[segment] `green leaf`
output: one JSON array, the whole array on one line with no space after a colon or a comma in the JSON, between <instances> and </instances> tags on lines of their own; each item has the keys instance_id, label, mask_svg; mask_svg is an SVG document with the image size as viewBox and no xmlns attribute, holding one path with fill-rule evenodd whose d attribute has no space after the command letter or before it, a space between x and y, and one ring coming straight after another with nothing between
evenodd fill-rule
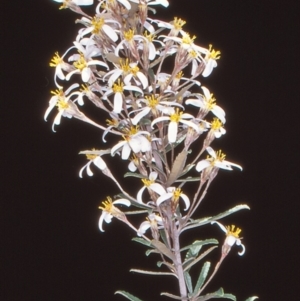
<instances>
[{"instance_id":1,"label":"green leaf","mask_svg":"<svg viewBox=\"0 0 300 301\"><path fill-rule=\"evenodd\" d=\"M122 295L128 299L132 301L142 301L142 300L125 291L116 291L115 294L119 294Z\"/></svg>"},{"instance_id":2,"label":"green leaf","mask_svg":"<svg viewBox=\"0 0 300 301\"><path fill-rule=\"evenodd\" d=\"M252 296L254 297L250 297L245 300L246 301L252 301L259 298L256 296Z\"/></svg>"},{"instance_id":3,"label":"green leaf","mask_svg":"<svg viewBox=\"0 0 300 301\"><path fill-rule=\"evenodd\" d=\"M219 289L219 290L213 293L208 294L204 296L202 296L196 299L196 301L205 301L214 298L218 298L229 299L235 301L236 301L236 297L234 295L230 294L225 294L222 288Z\"/></svg>"},{"instance_id":4,"label":"green leaf","mask_svg":"<svg viewBox=\"0 0 300 301\"><path fill-rule=\"evenodd\" d=\"M184 272L184 276L187 287L190 294L193 292L192 283L191 277L189 273L188 272Z\"/></svg>"},{"instance_id":5,"label":"green leaf","mask_svg":"<svg viewBox=\"0 0 300 301\"><path fill-rule=\"evenodd\" d=\"M147 246L147 247L151 247L152 246L150 241L145 240L144 238L135 237L131 239L133 240L131 241L134 241Z\"/></svg>"},{"instance_id":6,"label":"green leaf","mask_svg":"<svg viewBox=\"0 0 300 301\"><path fill-rule=\"evenodd\" d=\"M182 231L182 232L188 229L189 229L205 225L205 224L209 224L212 221L218 220L222 218L232 214L240 210L245 209L250 209L248 205L242 204L243 205L238 205L230 209L215 216L202 218L201 219L193 220L189 223L187 225Z\"/></svg>"},{"instance_id":7,"label":"green leaf","mask_svg":"<svg viewBox=\"0 0 300 301\"><path fill-rule=\"evenodd\" d=\"M198 256L199 251L201 250L202 246L210 244L218 244L218 241L215 239L208 239L204 240L197 240L192 243L192 244L185 247L180 250L181 251L183 251L189 249L189 250L186 255L185 259L189 259L189 258Z\"/></svg>"},{"instance_id":8,"label":"green leaf","mask_svg":"<svg viewBox=\"0 0 300 301\"><path fill-rule=\"evenodd\" d=\"M124 178L127 177L134 177L138 178L143 179L146 177L140 174L131 172L128 172L124 174Z\"/></svg>"},{"instance_id":9,"label":"green leaf","mask_svg":"<svg viewBox=\"0 0 300 301\"><path fill-rule=\"evenodd\" d=\"M207 250L201 254L191 262L190 260L186 260L183 264L183 268L185 272L186 271L188 270L199 261L203 258L207 256L213 249L217 248L217 246L212 246L214 247L211 247Z\"/></svg>"},{"instance_id":10,"label":"green leaf","mask_svg":"<svg viewBox=\"0 0 300 301\"><path fill-rule=\"evenodd\" d=\"M165 229L161 229L160 231L159 229L160 236L162 239L164 243L167 247L169 246L166 235Z\"/></svg>"},{"instance_id":11,"label":"green leaf","mask_svg":"<svg viewBox=\"0 0 300 301\"><path fill-rule=\"evenodd\" d=\"M169 297L170 298L177 300L182 300L182 297L171 294L166 292L162 292L160 295Z\"/></svg>"},{"instance_id":12,"label":"green leaf","mask_svg":"<svg viewBox=\"0 0 300 301\"><path fill-rule=\"evenodd\" d=\"M200 273L194 290L193 295L197 295L198 291L200 290L204 283L207 277L208 273L208 272L210 268L211 263L209 262L205 262L202 268Z\"/></svg>"},{"instance_id":13,"label":"green leaf","mask_svg":"<svg viewBox=\"0 0 300 301\"><path fill-rule=\"evenodd\" d=\"M130 269L130 272L134 272L144 274L151 275L168 276L173 276L177 277L174 273L168 272L151 271L149 271L138 269Z\"/></svg>"}]
</instances>

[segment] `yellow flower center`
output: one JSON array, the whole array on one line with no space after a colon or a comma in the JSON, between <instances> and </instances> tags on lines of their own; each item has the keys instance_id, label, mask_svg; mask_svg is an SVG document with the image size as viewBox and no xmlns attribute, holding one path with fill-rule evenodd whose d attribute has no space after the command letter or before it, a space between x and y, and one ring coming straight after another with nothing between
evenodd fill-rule
<instances>
[{"instance_id":1,"label":"yellow flower center","mask_svg":"<svg viewBox=\"0 0 300 301\"><path fill-rule=\"evenodd\" d=\"M120 64L120 68L124 71L122 72L128 73L130 71L130 67L128 63L128 59L127 58L124 62L124 60L122 61L121 59Z\"/></svg>"},{"instance_id":2,"label":"yellow flower center","mask_svg":"<svg viewBox=\"0 0 300 301\"><path fill-rule=\"evenodd\" d=\"M149 187L151 187L149 186L155 182L153 180L145 179L141 179L142 183L143 181L144 186Z\"/></svg>"},{"instance_id":3,"label":"yellow flower center","mask_svg":"<svg viewBox=\"0 0 300 301\"><path fill-rule=\"evenodd\" d=\"M112 199L108 196L106 200L102 202L102 206L97 207L102 210L105 211L113 215L115 213L116 209L113 204Z\"/></svg>"},{"instance_id":4,"label":"yellow flower center","mask_svg":"<svg viewBox=\"0 0 300 301\"><path fill-rule=\"evenodd\" d=\"M186 23L187 22L179 18L175 17L174 18L173 24L174 22L174 27L176 30L180 30L182 29L182 25L183 27Z\"/></svg>"},{"instance_id":5,"label":"yellow flower center","mask_svg":"<svg viewBox=\"0 0 300 301\"><path fill-rule=\"evenodd\" d=\"M64 100L66 99L63 99L59 98L56 104L56 107L57 105L59 111L68 109L69 108L69 104Z\"/></svg>"},{"instance_id":6,"label":"yellow flower center","mask_svg":"<svg viewBox=\"0 0 300 301\"><path fill-rule=\"evenodd\" d=\"M62 64L63 60L59 55L58 52L55 52L55 54L51 60L49 64L50 67L57 67L61 62Z\"/></svg>"},{"instance_id":7,"label":"yellow flower center","mask_svg":"<svg viewBox=\"0 0 300 301\"><path fill-rule=\"evenodd\" d=\"M118 83L115 83L112 88L113 92L116 93L123 93L124 88L123 90L123 88L124 84L119 82L121 81L119 80L118 79Z\"/></svg>"},{"instance_id":8,"label":"yellow flower center","mask_svg":"<svg viewBox=\"0 0 300 301\"><path fill-rule=\"evenodd\" d=\"M216 51L213 49L212 48L212 44L209 45L209 50L208 59L211 58L215 60L220 59L220 55L221 53L220 51Z\"/></svg>"},{"instance_id":9,"label":"yellow flower center","mask_svg":"<svg viewBox=\"0 0 300 301\"><path fill-rule=\"evenodd\" d=\"M235 238L239 238L239 234L240 234L242 230L234 225L230 225L232 226L228 226L226 227L227 231L226 235L229 236L234 236Z\"/></svg>"},{"instance_id":10,"label":"yellow flower center","mask_svg":"<svg viewBox=\"0 0 300 301\"><path fill-rule=\"evenodd\" d=\"M136 73L140 71L139 70L138 66L135 66L130 68L130 72L135 76L138 74Z\"/></svg>"},{"instance_id":11,"label":"yellow flower center","mask_svg":"<svg viewBox=\"0 0 300 301\"><path fill-rule=\"evenodd\" d=\"M156 99L154 95L150 95L152 96L145 96L145 98L148 102L148 106L153 109L159 104L159 101L157 97Z\"/></svg>"},{"instance_id":12,"label":"yellow flower center","mask_svg":"<svg viewBox=\"0 0 300 301\"><path fill-rule=\"evenodd\" d=\"M182 71L180 71L180 72L176 74L175 78L179 80L184 76L182 75L184 75Z\"/></svg>"},{"instance_id":13,"label":"yellow flower center","mask_svg":"<svg viewBox=\"0 0 300 301\"><path fill-rule=\"evenodd\" d=\"M106 122L108 126L110 126L117 127L118 125L118 120L114 119L108 120L110 119L106 119Z\"/></svg>"},{"instance_id":14,"label":"yellow flower center","mask_svg":"<svg viewBox=\"0 0 300 301\"><path fill-rule=\"evenodd\" d=\"M170 115L170 119L172 123L173 122L179 123L180 119L181 121L181 116L183 113L184 112L179 112L179 110L180 109L176 108L176 112Z\"/></svg>"},{"instance_id":15,"label":"yellow flower center","mask_svg":"<svg viewBox=\"0 0 300 301\"><path fill-rule=\"evenodd\" d=\"M124 32L124 37L128 42L133 40L134 35L134 31L131 29L127 30L129 31Z\"/></svg>"},{"instance_id":16,"label":"yellow flower center","mask_svg":"<svg viewBox=\"0 0 300 301\"><path fill-rule=\"evenodd\" d=\"M97 157L99 156L96 154L86 154L87 159L89 160L93 160ZM91 151L96 151L96 149L94 148L92 148Z\"/></svg>"},{"instance_id":17,"label":"yellow flower center","mask_svg":"<svg viewBox=\"0 0 300 301\"><path fill-rule=\"evenodd\" d=\"M214 95L212 94L210 94L210 98L208 99L205 98L206 102L206 108L209 110L211 110L215 107L216 103L216 98L212 96Z\"/></svg>"},{"instance_id":18,"label":"yellow flower center","mask_svg":"<svg viewBox=\"0 0 300 301\"><path fill-rule=\"evenodd\" d=\"M152 42L155 37L156 36L150 33L147 33L147 31L145 31L144 34L143 34L146 39L150 42Z\"/></svg>"},{"instance_id":19,"label":"yellow flower center","mask_svg":"<svg viewBox=\"0 0 300 301\"><path fill-rule=\"evenodd\" d=\"M211 129L217 131L215 130L219 130L222 126L223 125L221 121L217 118L213 118L213 120L211 124Z\"/></svg>"},{"instance_id":20,"label":"yellow flower center","mask_svg":"<svg viewBox=\"0 0 300 301\"><path fill-rule=\"evenodd\" d=\"M85 67L86 69L87 63L83 55L84 54L80 54L80 58L75 62L73 64L75 67L76 68L80 70L81 72Z\"/></svg>"},{"instance_id":21,"label":"yellow flower center","mask_svg":"<svg viewBox=\"0 0 300 301\"><path fill-rule=\"evenodd\" d=\"M177 202L178 201L180 196L181 196L182 192L183 191L179 188L178 189L177 187L173 193L173 199L172 197L173 201Z\"/></svg>"},{"instance_id":22,"label":"yellow flower center","mask_svg":"<svg viewBox=\"0 0 300 301\"><path fill-rule=\"evenodd\" d=\"M104 18L100 18L94 17L91 22L92 26L93 24L94 29L93 29L92 33L97 34L99 33L102 28L102 27L104 24L105 23Z\"/></svg>"},{"instance_id":23,"label":"yellow flower center","mask_svg":"<svg viewBox=\"0 0 300 301\"><path fill-rule=\"evenodd\" d=\"M192 38L191 38L189 34L188 33L184 35L182 39L182 44L186 44L189 45L193 44L193 43L196 38L195 34Z\"/></svg>"}]
</instances>

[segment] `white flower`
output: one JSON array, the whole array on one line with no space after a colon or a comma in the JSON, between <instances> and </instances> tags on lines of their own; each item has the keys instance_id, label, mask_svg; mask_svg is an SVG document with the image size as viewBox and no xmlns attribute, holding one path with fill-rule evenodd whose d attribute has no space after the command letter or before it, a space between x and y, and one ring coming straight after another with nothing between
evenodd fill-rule
<instances>
[{"instance_id":1,"label":"white flower","mask_svg":"<svg viewBox=\"0 0 300 301\"><path fill-rule=\"evenodd\" d=\"M143 95L143 91L139 88L135 86L131 85L125 85L118 80L118 83L113 84L113 87L108 89L105 93L102 98L104 100L106 100L108 95L114 94L114 105L113 112L118 114L122 111L123 107L123 98L124 96L123 91L126 90L130 91L134 91L138 92Z\"/></svg>"},{"instance_id":2,"label":"white flower","mask_svg":"<svg viewBox=\"0 0 300 301\"><path fill-rule=\"evenodd\" d=\"M137 235L140 236L142 236L150 227L153 231L157 231L159 227L158 226L159 224L161 229L163 224L162 218L158 215L154 213L150 213L147 219L147 221L142 222L138 230Z\"/></svg>"},{"instance_id":3,"label":"white flower","mask_svg":"<svg viewBox=\"0 0 300 301\"><path fill-rule=\"evenodd\" d=\"M165 121L170 121L168 128L168 139L170 143L175 143L176 141L178 130L178 123L181 123L186 125L195 129L196 132L200 131L198 125L190 121L184 119L191 119L195 118L190 114L181 112L180 113L177 107L175 112L175 110L173 110L173 112L169 117L165 116L159 117L154 120L151 124L152 129L153 125L158 122Z\"/></svg>"},{"instance_id":4,"label":"white flower","mask_svg":"<svg viewBox=\"0 0 300 301\"><path fill-rule=\"evenodd\" d=\"M80 54L75 54L68 58L69 61L74 61L73 65L76 69L70 72L66 75L66 80L70 80L71 76L75 74L81 74L81 77L83 82L87 82L91 79L93 72L94 71L90 68L93 66L99 65L107 68L107 70L109 69L107 64L101 61L93 59L92 57L98 55L99 55L99 50L95 45L91 44L84 48L84 46L78 42L75 41L74 44L78 50ZM93 67L94 69L95 71L95 67Z\"/></svg>"},{"instance_id":5,"label":"white flower","mask_svg":"<svg viewBox=\"0 0 300 301\"><path fill-rule=\"evenodd\" d=\"M92 34L90 38L94 38L95 35L100 36L104 38L108 37L114 42L118 41L118 36L114 28L112 27L114 23L118 27L120 27L119 23L115 20L111 19L103 18L95 16L93 19L89 19L85 17L82 17L80 22L85 24L88 28L81 29L79 32L79 38L80 38L87 34L92 32ZM106 23L113 23L111 26Z\"/></svg>"},{"instance_id":6,"label":"white flower","mask_svg":"<svg viewBox=\"0 0 300 301\"><path fill-rule=\"evenodd\" d=\"M210 43L209 48L206 53L205 62L206 62L206 66L202 74L203 77L206 77L210 75L214 67L215 68L217 65L216 59L217 61L220 57L221 52L219 51L214 51L216 50L212 49L212 46Z\"/></svg>"},{"instance_id":7,"label":"white flower","mask_svg":"<svg viewBox=\"0 0 300 301\"><path fill-rule=\"evenodd\" d=\"M168 7L169 3L167 0L146 0L148 6L149 5L161 5L165 7ZM139 0L131 0L131 2L137 3L141 3L140 2Z\"/></svg>"},{"instance_id":8,"label":"white flower","mask_svg":"<svg viewBox=\"0 0 300 301\"><path fill-rule=\"evenodd\" d=\"M114 156L117 151L121 148L122 148L122 154L121 156L123 160L127 160L129 157L132 150L135 153L150 151L151 149L151 144L150 142L144 135L150 136L150 133L146 131L138 131L137 127L132 127L124 137L123 136L124 140L116 144L111 150L111 155Z\"/></svg>"},{"instance_id":9,"label":"white flower","mask_svg":"<svg viewBox=\"0 0 300 301\"><path fill-rule=\"evenodd\" d=\"M72 118L73 114L72 115L74 107L76 107L74 103L69 100L72 95L68 95L71 90L79 86L78 84L73 84L64 92L62 88L59 88L61 89L55 91L51 91L52 96L49 102L49 106L46 111L44 116L44 120L47 121L47 118L49 114L56 105L58 108L58 113L55 118L52 127L52 129L55 133L54 127L55 125L59 125L62 117Z\"/></svg>"},{"instance_id":10,"label":"white flower","mask_svg":"<svg viewBox=\"0 0 300 301\"><path fill-rule=\"evenodd\" d=\"M144 185L138 192L137 196L137 200L139 203L143 203L142 199L142 195L145 189L147 188L155 192L160 195L165 194L166 192L162 185L158 183L155 183L155 179L156 180L158 175L157 172L151 172L149 176L149 179L142 179L142 181Z\"/></svg>"},{"instance_id":11,"label":"white flower","mask_svg":"<svg viewBox=\"0 0 300 301\"><path fill-rule=\"evenodd\" d=\"M64 6L68 6L68 4L73 3L79 6L82 6L93 5L94 1L92 0L52 0L59 3L63 3Z\"/></svg>"},{"instance_id":12,"label":"white flower","mask_svg":"<svg viewBox=\"0 0 300 301\"><path fill-rule=\"evenodd\" d=\"M235 244L242 247L242 251L238 253L241 257L245 252L245 247L242 243L240 238L239 237L241 230L240 228L237 228L233 225L225 227L225 226L220 223L216 221L214 221L210 223L213 224L215 223L218 224L221 229L225 234L226 232L226 238L224 244L224 250L226 253L226 255L234 244Z\"/></svg>"},{"instance_id":13,"label":"white flower","mask_svg":"<svg viewBox=\"0 0 300 301\"><path fill-rule=\"evenodd\" d=\"M103 206L98 206L100 207L98 208L103 210L99 220L98 226L99 226L100 231L104 232L102 225L104 220L106 223L110 223L113 217L115 217L119 219L119 220L126 221L126 217L124 213L114 206L115 205L120 204L124 205L128 207L131 205L130 201L126 199L119 199L115 201L113 201L110 197L106 197L108 198L104 201L102 203Z\"/></svg>"},{"instance_id":14,"label":"white flower","mask_svg":"<svg viewBox=\"0 0 300 301\"><path fill-rule=\"evenodd\" d=\"M170 187L167 188L167 193L164 194L159 197L156 202L157 206L158 206L163 202L169 199L171 199L175 210L179 201L179 198L183 198L182 199L185 203L186 208L183 210L186 211L190 206L190 200L189 200L188 196L183 193L182 192L180 188Z\"/></svg>"},{"instance_id":15,"label":"white flower","mask_svg":"<svg viewBox=\"0 0 300 301\"><path fill-rule=\"evenodd\" d=\"M135 110L130 113L135 113L139 111L131 121L132 121L133 125L137 125L141 119L147 115L148 115L151 111L154 116L158 115L158 111L159 112L166 114L171 114L174 112L174 108L170 106L177 106L183 108L182 105L179 104L175 102L167 101L160 101L156 96L152 95L150 96L144 96L146 97L138 100L137 99L137 104L140 105L142 104L140 103L144 103L146 106L141 109Z\"/></svg>"},{"instance_id":16,"label":"white flower","mask_svg":"<svg viewBox=\"0 0 300 301\"><path fill-rule=\"evenodd\" d=\"M186 100L186 104L190 104L197 107L201 108L202 112L202 114L198 117L203 119L210 110L214 115L220 119L223 124L225 123L225 112L222 108L217 105L216 104L216 100L210 92L206 87L202 86L201 88L202 88L204 95L199 95L199 97L198 98L196 94L197 99L188 99Z\"/></svg>"},{"instance_id":17,"label":"white flower","mask_svg":"<svg viewBox=\"0 0 300 301\"><path fill-rule=\"evenodd\" d=\"M208 168L210 169L215 168L219 168L228 170L232 170L232 166L235 167L240 168L238 169L242 170L242 167L239 165L225 160L225 155L220 151L215 152L211 147L207 147L206 149L207 151L211 157L209 157L197 163L196 168L197 171L199 172L203 170Z\"/></svg>"},{"instance_id":18,"label":"white flower","mask_svg":"<svg viewBox=\"0 0 300 301\"><path fill-rule=\"evenodd\" d=\"M94 150L88 151L82 151L78 154L85 154L89 162L83 166L80 170L79 174L80 178L82 178L82 174L84 169L88 170L87 171L88 176L93 176L93 172L91 171L90 166L92 163L100 169L101 171L107 168L107 166L103 159L102 160L101 155L106 154L104 153L109 153L109 151L101 151L93 149Z\"/></svg>"}]
</instances>

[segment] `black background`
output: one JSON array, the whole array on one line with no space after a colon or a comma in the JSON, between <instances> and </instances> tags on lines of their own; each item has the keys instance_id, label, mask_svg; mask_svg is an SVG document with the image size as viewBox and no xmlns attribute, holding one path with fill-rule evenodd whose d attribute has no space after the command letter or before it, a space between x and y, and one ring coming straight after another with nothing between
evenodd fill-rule
<instances>
[{"instance_id":1,"label":"black background","mask_svg":"<svg viewBox=\"0 0 300 301\"><path fill-rule=\"evenodd\" d=\"M101 134L93 128L74 120L63 119L55 134L51 130L53 114L47 124L42 120L50 96L49 91L54 89L53 72L47 65L56 50L62 53L71 45L77 29L73 21L78 17L68 10L59 11L57 3L45 0L4 2L1 9L2 28L1 49L1 149L2 153L1 208L1 266L0 300L120 300L125 298L112 294L119 289L127 290L145 300L157 300L162 290L175 292L176 282L167 278L154 278L129 272L130 268L153 268L153 257L144 257L144 248L130 241L135 234L115 220L109 225L104 225L106 232L101 234L97 226L100 211L96 208L105 197L119 191L98 173L92 178L79 179L78 172L86 160L76 154L81 150L99 146ZM237 248L233 249L215 280L208 286L207 293L216 290L221 286L242 301L251 295L258 295L261 300L298 300L299 242L299 196L298 192L299 146L299 17L297 1L219 0L171 0L169 9L158 8L157 18L171 21L175 15L186 20L185 30L197 36L196 43L206 47L210 43L222 52L221 60L211 76L200 81L212 90L227 114L226 135L216 144L228 154L227 160L242 164L244 171L220 172L198 216L213 214L241 203L247 203L252 211L242 212L224 220L224 223L234 223L243 228L243 241L247 248L244 257L237 256ZM205 237L207 228L187 235ZM210 233L223 240L222 233L215 227ZM120 161L115 161L116 171Z\"/></svg>"}]
</instances>

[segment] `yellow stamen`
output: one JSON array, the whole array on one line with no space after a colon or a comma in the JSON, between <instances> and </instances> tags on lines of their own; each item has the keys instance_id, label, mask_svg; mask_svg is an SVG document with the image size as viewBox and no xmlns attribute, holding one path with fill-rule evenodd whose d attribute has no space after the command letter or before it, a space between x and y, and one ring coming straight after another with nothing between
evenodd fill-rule
<instances>
[{"instance_id":1,"label":"yellow stamen","mask_svg":"<svg viewBox=\"0 0 300 301\"><path fill-rule=\"evenodd\" d=\"M182 29L182 25L183 27L186 23L187 22L183 20L179 18L179 19L176 17L174 17L174 22L173 20L174 26L174 27L176 30L180 30Z\"/></svg>"},{"instance_id":2,"label":"yellow stamen","mask_svg":"<svg viewBox=\"0 0 300 301\"><path fill-rule=\"evenodd\" d=\"M154 108L159 104L159 102L158 98L157 98L153 95L149 96L145 96L145 98L148 102L148 106L153 109Z\"/></svg>"},{"instance_id":3,"label":"yellow stamen","mask_svg":"<svg viewBox=\"0 0 300 301\"><path fill-rule=\"evenodd\" d=\"M220 55L221 53L220 51L216 51L213 49L212 48L212 44L209 45L209 50L208 59L211 58L215 60L220 59Z\"/></svg>"},{"instance_id":4,"label":"yellow stamen","mask_svg":"<svg viewBox=\"0 0 300 301\"><path fill-rule=\"evenodd\" d=\"M180 119L181 121L181 116L183 113L184 112L179 112L179 110L180 109L176 108L176 112L171 115L170 118L171 122L174 122L179 123Z\"/></svg>"},{"instance_id":5,"label":"yellow stamen","mask_svg":"<svg viewBox=\"0 0 300 301\"><path fill-rule=\"evenodd\" d=\"M55 54L52 58L49 64L50 67L57 67L61 62L62 64L63 60L59 55L58 52L55 52Z\"/></svg>"},{"instance_id":6,"label":"yellow stamen","mask_svg":"<svg viewBox=\"0 0 300 301\"><path fill-rule=\"evenodd\" d=\"M234 225L230 225L232 226L228 226L226 227L227 231L227 234L225 235L229 236L230 235L236 237L234 238L239 238L239 234L240 234L242 230Z\"/></svg>"},{"instance_id":7,"label":"yellow stamen","mask_svg":"<svg viewBox=\"0 0 300 301\"><path fill-rule=\"evenodd\" d=\"M213 120L211 124L211 129L215 131L220 129L222 126L223 125L221 121L217 118L213 118Z\"/></svg>"},{"instance_id":8,"label":"yellow stamen","mask_svg":"<svg viewBox=\"0 0 300 301\"><path fill-rule=\"evenodd\" d=\"M80 58L75 62L73 64L75 67L76 68L80 70L81 71L85 68L87 67L87 63L83 55L84 54L80 54Z\"/></svg>"},{"instance_id":9,"label":"yellow stamen","mask_svg":"<svg viewBox=\"0 0 300 301\"><path fill-rule=\"evenodd\" d=\"M121 81L119 80L118 79L118 83L115 83L112 88L113 92L116 93L123 93L124 88L123 90L123 88L124 84L119 82Z\"/></svg>"}]
</instances>

